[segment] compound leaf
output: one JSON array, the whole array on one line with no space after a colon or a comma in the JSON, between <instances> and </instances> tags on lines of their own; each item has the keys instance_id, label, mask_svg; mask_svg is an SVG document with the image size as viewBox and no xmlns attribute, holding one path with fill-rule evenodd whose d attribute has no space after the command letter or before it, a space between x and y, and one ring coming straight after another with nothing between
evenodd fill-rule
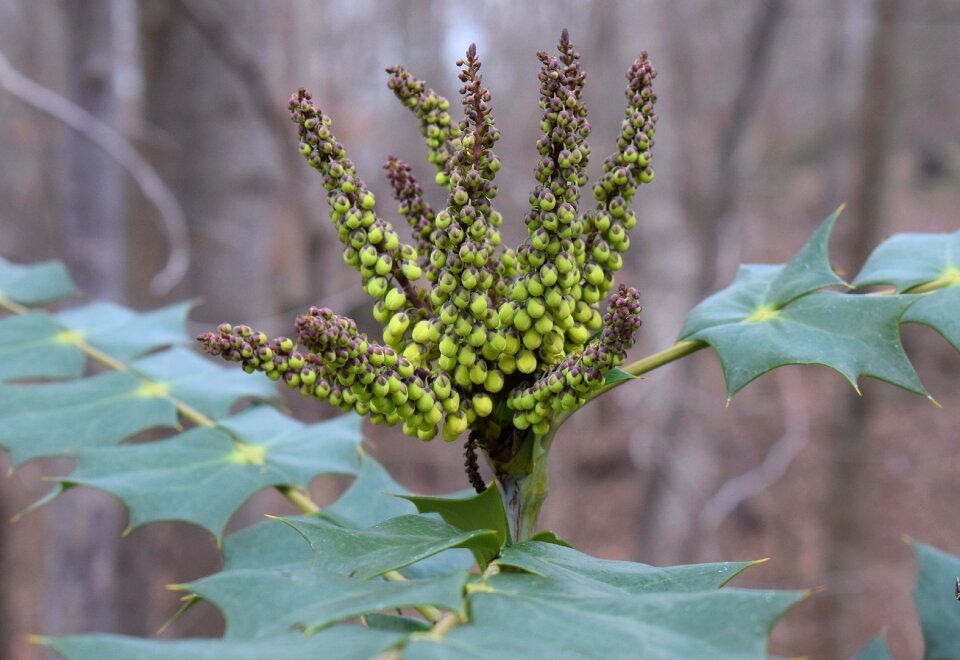
<instances>
[{"instance_id":1,"label":"compound leaf","mask_svg":"<svg viewBox=\"0 0 960 660\"><path fill-rule=\"evenodd\" d=\"M15 264L0 257L0 300L4 299L26 306L42 305L75 294L75 288L63 264L57 260L27 265Z\"/></svg>"},{"instance_id":2,"label":"compound leaf","mask_svg":"<svg viewBox=\"0 0 960 660\"><path fill-rule=\"evenodd\" d=\"M197 428L167 440L121 447L86 449L77 451L78 467L72 475L62 480L65 485L81 485L101 489L118 497L130 511L129 529L160 520L178 520L197 524L218 537L234 512L255 492L270 486L307 486L314 477L323 474L353 474L358 468L357 446L361 436L338 435L340 419L273 434L257 434L239 441L221 428ZM242 425L242 420L280 414L270 409L265 412L257 408L241 413L230 421L235 425ZM335 430L328 438L325 431L328 426Z\"/></svg>"},{"instance_id":3,"label":"compound leaf","mask_svg":"<svg viewBox=\"0 0 960 660\"><path fill-rule=\"evenodd\" d=\"M742 266L732 286L707 299L690 312L680 339L703 341L715 348L720 359L730 397L755 378L777 367L792 364L822 364L840 372L855 388L860 375L871 376L924 396L928 395L905 353L899 335L899 324L905 311L916 299L911 296L858 296L828 291L806 295L781 308L769 308L764 301L765 292L779 271L779 266Z\"/></svg>"}]
</instances>

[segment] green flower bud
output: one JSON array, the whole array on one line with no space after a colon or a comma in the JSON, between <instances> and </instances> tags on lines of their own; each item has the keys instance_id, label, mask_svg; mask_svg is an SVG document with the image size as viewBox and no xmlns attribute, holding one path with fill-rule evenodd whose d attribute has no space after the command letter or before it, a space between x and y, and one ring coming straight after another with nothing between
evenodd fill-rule
<instances>
[{"instance_id":1,"label":"green flower bud","mask_svg":"<svg viewBox=\"0 0 960 660\"><path fill-rule=\"evenodd\" d=\"M531 350L524 349L519 352L517 356L517 362L516 366L518 371L527 374L533 373L537 367L537 359Z\"/></svg>"},{"instance_id":2,"label":"green flower bud","mask_svg":"<svg viewBox=\"0 0 960 660\"><path fill-rule=\"evenodd\" d=\"M486 394L481 393L476 395L472 399L472 405L474 411L478 417L486 417L490 415L493 409L493 403L491 398Z\"/></svg>"}]
</instances>

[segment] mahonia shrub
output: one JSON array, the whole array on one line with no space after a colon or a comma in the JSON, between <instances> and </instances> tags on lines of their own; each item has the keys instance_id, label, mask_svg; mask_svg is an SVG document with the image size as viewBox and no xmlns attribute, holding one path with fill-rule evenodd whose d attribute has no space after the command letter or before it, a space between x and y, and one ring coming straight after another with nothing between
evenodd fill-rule
<instances>
[{"instance_id":1,"label":"mahonia shrub","mask_svg":"<svg viewBox=\"0 0 960 660\"><path fill-rule=\"evenodd\" d=\"M311 307L294 320L290 337L270 337L246 325L225 323L198 337L205 351L262 376L256 379L185 349L187 304L141 313L103 302L52 312L37 308L74 292L61 264L18 265L0 259L0 330L0 441L14 468L47 456L71 456L77 467L24 514L81 485L118 496L130 513L130 528L173 519L204 527L222 544L223 571L173 588L186 593L180 615L201 599L216 605L227 623L224 639L156 641L105 634L34 639L67 658L527 658L532 657L765 658L769 629L803 593L733 589L724 586L756 561L663 567L591 558L536 524L547 491L546 464L556 432L574 411L615 386L709 346L719 355L729 397L769 370L788 364L826 364L856 386L861 375L877 378L930 399L900 342L901 323L927 324L960 351L960 234L895 234L876 249L851 284L830 267L827 244L839 211L829 217L786 265L742 265L733 283L692 309L672 346L627 364L640 324L639 292L615 280L637 221L630 206L639 186L653 180L655 72L645 52L629 68L617 148L583 202L590 153L581 61L564 30L555 55L539 53L541 128L524 243L514 249L502 246L494 180L501 165L493 150L499 138L474 45L459 63L463 120L453 121L449 103L400 66L388 68L388 86L417 119L447 205L432 210L409 165L391 155L384 167L412 243L377 212L377 202L332 132L332 123L303 88L288 101L304 158L321 176L346 263L359 272L383 336L366 336L353 320L324 307ZM363 417L421 439L463 440L466 470L475 496L427 497L410 494L362 449L359 421ZM960 558L915 543L920 570L915 598L928 657L950 657L960 645ZM250 494L275 487L303 514L262 523L222 538L227 522ZM275 380L348 413L321 424L303 425L271 405ZM336 502L322 510L309 496L310 481L325 474L351 475L355 480ZM168 428L168 437L126 444L142 430ZM872 640L861 657L888 657L883 637ZM479 452L494 471L490 488L479 475ZM89 361L103 368L87 375Z\"/></svg>"}]
</instances>

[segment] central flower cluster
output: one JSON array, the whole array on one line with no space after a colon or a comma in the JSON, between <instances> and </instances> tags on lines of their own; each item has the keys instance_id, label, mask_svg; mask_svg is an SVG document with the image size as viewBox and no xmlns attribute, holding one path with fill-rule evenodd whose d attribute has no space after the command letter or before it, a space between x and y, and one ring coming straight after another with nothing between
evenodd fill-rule
<instances>
[{"instance_id":1,"label":"central flower cluster","mask_svg":"<svg viewBox=\"0 0 960 660\"><path fill-rule=\"evenodd\" d=\"M434 212L407 164L392 156L384 166L402 216L411 228L415 244L404 243L392 225L376 213L376 201L331 130L331 123L302 88L289 101L292 120L299 126L301 155L321 174L346 263L360 272L366 292L374 299L374 317L384 326L382 344L359 332L355 322L324 308L313 308L295 320L296 339L272 339L246 326L224 325L199 337L207 351L297 388L303 394L370 417L374 423L401 424L405 433L428 441L438 434L450 441L472 427L471 441L485 445L514 430L546 434L555 413L575 409L603 384L607 373L622 363L640 325L638 292L622 285L610 296L636 218L629 207L638 185L652 180L651 151L656 120L652 82L656 74L644 52L627 73L627 109L614 154L604 161L602 175L593 187L595 209L580 208L590 151L584 142L591 132L582 98L585 75L565 30L555 56L539 52L541 125L535 181L525 222L529 238L515 250L501 247L502 216L492 205L500 162L492 150L501 135L495 126L474 45L459 63L464 119L456 124L448 113L450 103L399 66L388 69L390 90L418 117L439 185L447 189L446 207ZM606 297L609 305L602 316L600 306Z\"/></svg>"}]
</instances>

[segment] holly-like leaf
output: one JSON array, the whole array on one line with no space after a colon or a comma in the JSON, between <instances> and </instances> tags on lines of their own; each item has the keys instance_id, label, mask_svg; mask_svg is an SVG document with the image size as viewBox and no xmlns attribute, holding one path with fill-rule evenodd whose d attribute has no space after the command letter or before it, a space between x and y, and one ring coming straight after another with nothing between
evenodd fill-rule
<instances>
[{"instance_id":1,"label":"holly-like leaf","mask_svg":"<svg viewBox=\"0 0 960 660\"><path fill-rule=\"evenodd\" d=\"M308 634L339 621L373 612L427 604L461 612L463 592L468 575L465 571L433 579L392 582L344 577L310 564L278 569L247 569L222 572L179 587L195 593L214 604L222 613L226 621L226 639L246 639L277 636L295 627L304 629Z\"/></svg>"},{"instance_id":2,"label":"holly-like leaf","mask_svg":"<svg viewBox=\"0 0 960 660\"><path fill-rule=\"evenodd\" d=\"M852 296L818 289L843 282L831 269L827 256L827 241L837 213L826 220L808 244L786 265L742 265L733 283L727 288L707 298L690 312L680 333L680 339L706 342L717 351L723 368L729 397L763 373L787 364L821 364L835 369L856 388L859 376L870 376L929 397L905 353L899 338L899 324L905 311L915 299L908 296Z\"/></svg>"},{"instance_id":3,"label":"holly-like leaf","mask_svg":"<svg viewBox=\"0 0 960 660\"><path fill-rule=\"evenodd\" d=\"M0 445L8 450L14 467L39 457L59 455L73 455L83 448L117 445L138 432L151 428L175 426L177 419L174 403L146 387L130 373L112 372L77 381L31 385L0 385Z\"/></svg>"},{"instance_id":4,"label":"holly-like leaf","mask_svg":"<svg viewBox=\"0 0 960 660\"><path fill-rule=\"evenodd\" d=\"M470 623L451 629L441 640L415 639L405 649L404 658L409 660L483 658L708 658L719 660L766 659L765 647L771 627L802 595L795 593L728 589L682 593L578 595L575 586L563 581L522 574L499 574L487 580L487 588L473 593L469 599Z\"/></svg>"},{"instance_id":5,"label":"holly-like leaf","mask_svg":"<svg viewBox=\"0 0 960 660\"><path fill-rule=\"evenodd\" d=\"M927 325L943 336L956 350L960 352L960 285L919 295L917 299L906 311L902 319L903 323L917 323Z\"/></svg>"},{"instance_id":6,"label":"holly-like leaf","mask_svg":"<svg viewBox=\"0 0 960 660\"><path fill-rule=\"evenodd\" d=\"M226 417L234 403L245 397L268 399L276 396L276 385L265 378L253 378L239 370L220 365L202 357L195 352L181 348L174 348L142 358L131 365L134 370L151 381L156 392L184 402L198 411L215 419Z\"/></svg>"},{"instance_id":7,"label":"holly-like leaf","mask_svg":"<svg viewBox=\"0 0 960 660\"><path fill-rule=\"evenodd\" d=\"M221 551L224 563L223 570L278 568L285 566L305 564L313 558L314 552L302 535L288 524L274 519L264 521L243 529L224 538ZM301 518L289 518L286 520L311 520L307 517Z\"/></svg>"},{"instance_id":8,"label":"holly-like leaf","mask_svg":"<svg viewBox=\"0 0 960 660\"><path fill-rule=\"evenodd\" d=\"M63 264L57 261L51 261L26 265L14 264L0 257L0 300L4 299L26 306L42 305L75 294L75 288Z\"/></svg>"},{"instance_id":9,"label":"holly-like leaf","mask_svg":"<svg viewBox=\"0 0 960 660\"><path fill-rule=\"evenodd\" d=\"M757 301L771 274L770 267L744 266L732 286L708 299L694 310L688 318L689 331L680 338L707 342L717 351L724 372L729 398L758 376L778 367L790 364L821 364L836 370L856 388L859 377L865 375L882 380L912 392L929 397L905 353L899 335L899 324L904 311L915 301L909 296L856 296L834 292L821 292L802 297L782 309L768 310Z\"/></svg>"},{"instance_id":10,"label":"holly-like leaf","mask_svg":"<svg viewBox=\"0 0 960 660\"><path fill-rule=\"evenodd\" d=\"M414 496L408 495L401 496L414 504L420 513L437 513L449 524L466 531L481 530L492 530L497 534L498 550L510 542L507 517L497 488L488 488L482 493L466 498ZM486 548L471 548L480 566L484 566L497 555L497 551Z\"/></svg>"},{"instance_id":11,"label":"holly-like leaf","mask_svg":"<svg viewBox=\"0 0 960 660\"><path fill-rule=\"evenodd\" d=\"M120 361L125 362L163 346L186 345L191 341L185 330L186 318L193 303L181 303L143 313L137 312L108 302L96 302L86 306L58 313L57 319L69 333L66 338L72 341L83 341L106 354Z\"/></svg>"},{"instance_id":12,"label":"holly-like leaf","mask_svg":"<svg viewBox=\"0 0 960 660\"><path fill-rule=\"evenodd\" d=\"M287 522L303 535L315 552L315 563L332 572L367 579L401 568L454 548L468 548L485 555L496 555L500 548L496 533L491 530L465 531L442 522L420 515L408 515L388 520L364 530L345 528L323 520L288 519Z\"/></svg>"},{"instance_id":13,"label":"holly-like leaf","mask_svg":"<svg viewBox=\"0 0 960 660\"><path fill-rule=\"evenodd\" d=\"M572 549L551 543L528 541L506 547L495 564L517 568L542 577L560 580L572 585L581 585L585 591L614 589L633 594L656 592L690 592L720 588L740 573L758 562L734 562L677 566L660 568L632 562L598 559Z\"/></svg>"},{"instance_id":14,"label":"holly-like leaf","mask_svg":"<svg viewBox=\"0 0 960 660\"><path fill-rule=\"evenodd\" d=\"M167 440L119 447L80 450L76 453L78 464L76 472L61 481L67 485L81 485L97 488L113 494L123 502L130 514L129 530L151 522L171 520L185 521L201 526L219 538L230 517L253 493L270 486L307 486L314 477L324 474L353 474L359 468L357 449L361 435L343 433L341 420L289 429L270 435L262 432L248 434L240 441L220 428L197 428ZM259 407L241 413L229 421L232 426L242 427L244 419L258 420L281 415L269 408Z\"/></svg>"},{"instance_id":15,"label":"holly-like leaf","mask_svg":"<svg viewBox=\"0 0 960 660\"><path fill-rule=\"evenodd\" d=\"M923 634L925 647L924 658L929 660L950 659L960 657L960 604L956 598L956 582L960 574L960 556L953 555L924 544L914 542L913 546L919 566L919 572L913 595Z\"/></svg>"},{"instance_id":16,"label":"holly-like leaf","mask_svg":"<svg viewBox=\"0 0 960 660\"><path fill-rule=\"evenodd\" d=\"M865 647L857 654L853 660L893 660L890 654L886 644L886 640L884 635L878 635Z\"/></svg>"},{"instance_id":17,"label":"holly-like leaf","mask_svg":"<svg viewBox=\"0 0 960 660\"><path fill-rule=\"evenodd\" d=\"M875 249L853 282L858 287L863 287L884 284L894 285L896 292L904 292L914 287L936 281L945 286L960 284L960 230L951 234L933 234L905 233L893 235Z\"/></svg>"},{"instance_id":18,"label":"holly-like leaf","mask_svg":"<svg viewBox=\"0 0 960 660\"><path fill-rule=\"evenodd\" d=\"M26 314L6 317L0 320L0 382L21 379L74 379L83 376L86 360L84 354L75 346L62 340L65 329L53 316L44 312L31 312Z\"/></svg>"},{"instance_id":19,"label":"holly-like leaf","mask_svg":"<svg viewBox=\"0 0 960 660\"><path fill-rule=\"evenodd\" d=\"M397 644L404 637L402 633L382 629L373 629L355 625L337 625L308 637L296 633L254 640L192 639L160 640L101 634L45 638L37 638L37 642L59 654L67 660L225 660L262 660L266 658L281 658L285 660L352 660L358 658L371 658Z\"/></svg>"}]
</instances>

